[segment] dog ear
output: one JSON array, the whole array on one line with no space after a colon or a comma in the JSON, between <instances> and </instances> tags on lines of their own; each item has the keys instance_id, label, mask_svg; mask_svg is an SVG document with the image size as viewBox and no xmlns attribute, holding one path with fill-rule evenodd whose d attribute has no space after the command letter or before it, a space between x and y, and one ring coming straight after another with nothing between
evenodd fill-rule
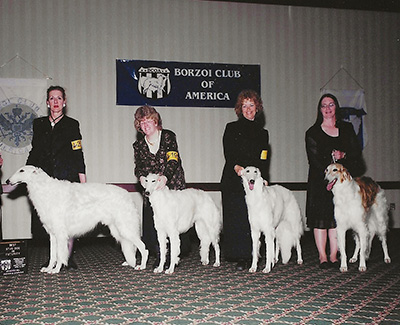
<instances>
[{"instance_id":1,"label":"dog ear","mask_svg":"<svg viewBox=\"0 0 400 325\"><path fill-rule=\"evenodd\" d=\"M340 182L343 183L345 181L351 180L352 178L350 174L347 169L343 166L342 165L340 172L341 170L341 177Z\"/></svg>"},{"instance_id":2,"label":"dog ear","mask_svg":"<svg viewBox=\"0 0 400 325\"><path fill-rule=\"evenodd\" d=\"M143 188L145 188L145 177L144 176L140 176L140 183Z\"/></svg>"}]
</instances>

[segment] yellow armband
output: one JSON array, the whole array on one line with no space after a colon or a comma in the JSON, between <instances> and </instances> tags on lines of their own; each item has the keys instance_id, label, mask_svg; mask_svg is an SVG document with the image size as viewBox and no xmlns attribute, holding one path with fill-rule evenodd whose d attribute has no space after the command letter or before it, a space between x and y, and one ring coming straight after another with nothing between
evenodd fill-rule
<instances>
[{"instance_id":1,"label":"yellow armband","mask_svg":"<svg viewBox=\"0 0 400 325\"><path fill-rule=\"evenodd\" d=\"M268 150L262 150L261 152L260 159L262 160L266 160L267 158Z\"/></svg>"},{"instance_id":2,"label":"yellow armband","mask_svg":"<svg viewBox=\"0 0 400 325\"><path fill-rule=\"evenodd\" d=\"M170 151L166 153L167 161L167 162L171 160L179 161L178 160L178 152L176 151Z\"/></svg>"},{"instance_id":3,"label":"yellow armband","mask_svg":"<svg viewBox=\"0 0 400 325\"><path fill-rule=\"evenodd\" d=\"M76 140L71 142L72 148L72 150L77 150L82 149L81 140Z\"/></svg>"}]
</instances>

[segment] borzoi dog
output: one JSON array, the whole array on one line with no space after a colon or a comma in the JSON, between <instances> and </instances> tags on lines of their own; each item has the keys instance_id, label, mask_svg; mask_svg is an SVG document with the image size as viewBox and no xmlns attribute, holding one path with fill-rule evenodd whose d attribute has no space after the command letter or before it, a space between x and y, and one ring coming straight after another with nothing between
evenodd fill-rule
<instances>
[{"instance_id":1,"label":"borzoi dog","mask_svg":"<svg viewBox=\"0 0 400 325\"><path fill-rule=\"evenodd\" d=\"M252 264L248 272L256 272L259 254L259 241L261 233L264 233L266 244L266 264L263 272L268 274L277 261L280 251L282 256L282 263L285 264L290 260L292 247L296 247L297 253L297 264L303 264L300 240L304 230L304 221L298 204L293 194L287 189L279 185L267 186L262 177L259 169L252 166L248 166L241 171L241 175L245 192L245 199L247 204L249 221L251 230L252 242ZM276 238L276 248L275 245L275 236Z\"/></svg>"},{"instance_id":2,"label":"borzoi dog","mask_svg":"<svg viewBox=\"0 0 400 325\"><path fill-rule=\"evenodd\" d=\"M345 272L348 270L346 257L345 244L345 234L348 229L353 229L356 246L354 254L350 260L351 264L357 261L358 251L360 255L359 271L366 271L366 259L368 259L373 238L377 234L382 243L385 264L391 262L388 252L386 237L389 217L387 203L383 190L369 177L362 177L353 179L348 171L343 165L335 163L328 166L325 171L325 178L329 183L326 190L332 190L334 197L334 213L337 225L338 244L341 257L340 271Z\"/></svg>"},{"instance_id":3,"label":"borzoi dog","mask_svg":"<svg viewBox=\"0 0 400 325\"><path fill-rule=\"evenodd\" d=\"M48 267L42 267L41 272L58 273L63 265L67 265L68 259L68 239L81 236L94 228L99 222L108 226L113 237L119 242L127 264L139 270L145 269L148 256L148 252L140 238L140 217L133 201L128 192L123 189L113 185L89 183L74 183L64 180L58 180L47 175L42 169L32 166L24 166L17 171L7 182L12 185L16 185L20 183L26 183L30 199L38 213L39 217L50 237L50 259ZM136 266L136 247L141 252L141 264Z\"/></svg>"},{"instance_id":4,"label":"borzoi dog","mask_svg":"<svg viewBox=\"0 0 400 325\"><path fill-rule=\"evenodd\" d=\"M175 266L179 263L180 243L179 234L186 232L194 225L200 241L200 255L202 264L206 266L209 262L209 253L210 245L213 245L215 252L215 262L213 266L220 266L220 257L219 236L222 225L222 217L217 207L211 197L202 190L195 189L171 190L166 186L159 189L160 175L150 174L146 177L141 179L141 184L145 190L145 195L148 196L154 212L154 221L160 248L160 263L158 267L154 269L155 274L163 271L166 258L167 237L170 241L171 259L170 266L166 271L167 275L173 273Z\"/></svg>"}]
</instances>

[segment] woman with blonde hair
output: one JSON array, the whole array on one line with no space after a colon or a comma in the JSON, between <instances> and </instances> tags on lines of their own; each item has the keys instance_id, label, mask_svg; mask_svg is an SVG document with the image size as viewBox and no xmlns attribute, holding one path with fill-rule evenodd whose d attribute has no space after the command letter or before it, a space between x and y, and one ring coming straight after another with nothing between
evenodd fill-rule
<instances>
[{"instance_id":1,"label":"woman with blonde hair","mask_svg":"<svg viewBox=\"0 0 400 325\"><path fill-rule=\"evenodd\" d=\"M181 190L185 188L185 178L175 133L169 130L163 129L161 116L153 107L146 105L138 108L135 113L134 118L135 118L134 125L138 133L138 140L133 143L135 167L134 172L136 176L139 180L151 173L162 175L162 181L160 187L168 186L169 189ZM154 226L153 211L148 198L143 196L143 240L151 254L156 256L156 260L153 266L158 266L159 258L159 245L156 231ZM181 234L181 256L189 253L191 247L189 233Z\"/></svg>"}]
</instances>

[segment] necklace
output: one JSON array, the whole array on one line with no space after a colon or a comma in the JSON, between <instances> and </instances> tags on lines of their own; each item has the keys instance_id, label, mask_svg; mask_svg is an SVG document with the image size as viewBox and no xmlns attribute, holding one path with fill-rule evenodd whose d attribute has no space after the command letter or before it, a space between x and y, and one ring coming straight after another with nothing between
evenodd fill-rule
<instances>
[{"instance_id":1,"label":"necklace","mask_svg":"<svg viewBox=\"0 0 400 325\"><path fill-rule=\"evenodd\" d=\"M64 116L64 114L61 114L61 115L54 119L53 119L51 115L50 116L50 117L52 121L51 122L51 126L54 127L56 123L56 121Z\"/></svg>"}]
</instances>

